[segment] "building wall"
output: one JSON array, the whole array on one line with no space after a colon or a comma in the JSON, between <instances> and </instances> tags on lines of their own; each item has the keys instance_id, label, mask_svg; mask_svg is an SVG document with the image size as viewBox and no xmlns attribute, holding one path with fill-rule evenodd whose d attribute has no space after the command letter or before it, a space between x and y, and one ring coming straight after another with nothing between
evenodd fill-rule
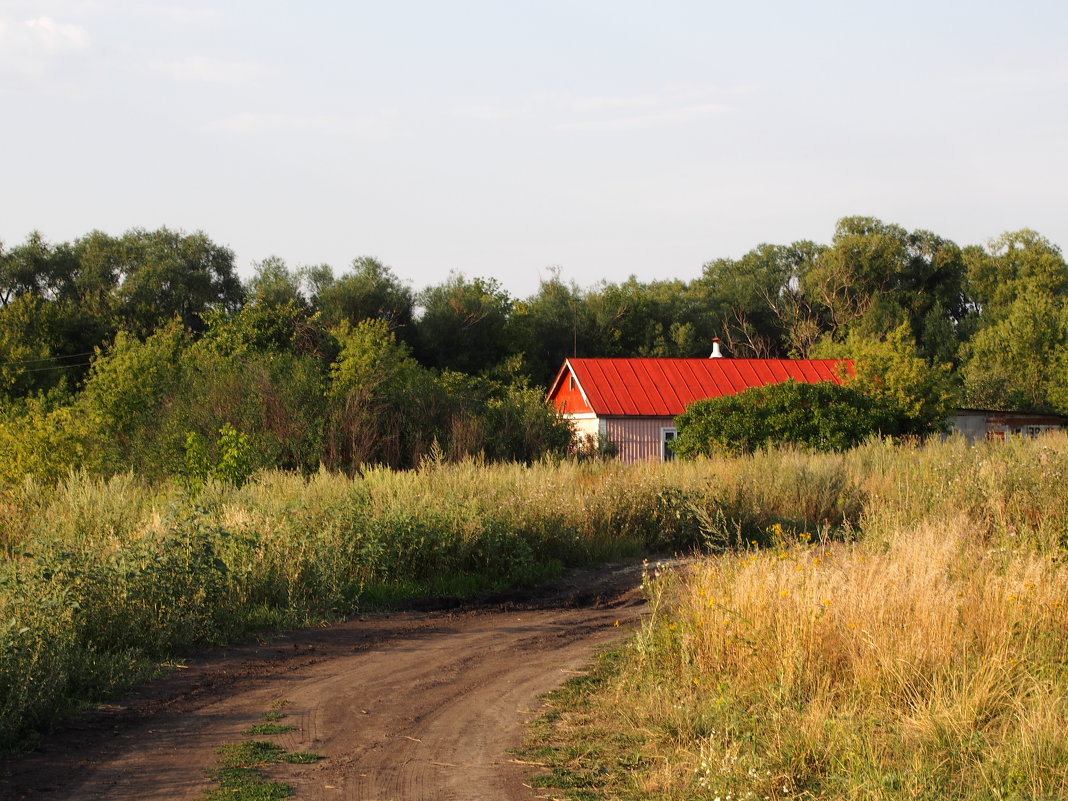
<instances>
[{"instance_id":1,"label":"building wall","mask_svg":"<svg viewBox=\"0 0 1068 801\"><path fill-rule=\"evenodd\" d=\"M633 462L653 459L659 461L661 457L661 428L674 428L674 417L668 417L632 417L604 418L606 437L618 448L618 458L625 462Z\"/></svg>"},{"instance_id":2,"label":"building wall","mask_svg":"<svg viewBox=\"0 0 1068 801\"><path fill-rule=\"evenodd\" d=\"M971 440L988 439L1004 440L1019 437L1034 438L1045 432L1060 430L1062 426L1062 418L1058 416L1038 413L1017 413L980 410L959 410L951 419L950 430L961 434Z\"/></svg>"},{"instance_id":3,"label":"building wall","mask_svg":"<svg viewBox=\"0 0 1068 801\"><path fill-rule=\"evenodd\" d=\"M559 412L572 415L588 413L592 415L593 411L584 399L572 374L569 370L563 377L559 385L551 395L550 400Z\"/></svg>"},{"instance_id":4,"label":"building wall","mask_svg":"<svg viewBox=\"0 0 1068 801\"><path fill-rule=\"evenodd\" d=\"M599 421L597 417L591 413L587 415L566 415L572 424L577 435L583 437L596 438L599 433Z\"/></svg>"}]
</instances>

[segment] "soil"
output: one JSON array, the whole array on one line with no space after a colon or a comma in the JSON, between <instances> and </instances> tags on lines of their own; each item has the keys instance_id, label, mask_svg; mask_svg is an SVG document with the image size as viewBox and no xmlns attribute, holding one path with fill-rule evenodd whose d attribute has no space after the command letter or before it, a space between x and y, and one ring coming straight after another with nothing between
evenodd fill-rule
<instances>
[{"instance_id":1,"label":"soil","mask_svg":"<svg viewBox=\"0 0 1068 801\"><path fill-rule=\"evenodd\" d=\"M289 632L262 643L206 653L130 696L54 733L34 753L0 762L0 799L62 799L124 801L201 801L213 785L209 778L218 746L247 739L241 732L263 721L264 712L279 707L293 732L266 737L290 751L310 751L327 757L316 764L271 766L266 774L293 787L295 799L402 801L457 799L461 801L523 801L539 797L527 784L534 768L516 761L508 752L522 744L524 724L539 711L541 696L587 666L595 653L635 623L642 608L639 564L573 572L560 580L530 593L502 595L476 603L363 617L327 627Z\"/></svg>"}]
</instances>

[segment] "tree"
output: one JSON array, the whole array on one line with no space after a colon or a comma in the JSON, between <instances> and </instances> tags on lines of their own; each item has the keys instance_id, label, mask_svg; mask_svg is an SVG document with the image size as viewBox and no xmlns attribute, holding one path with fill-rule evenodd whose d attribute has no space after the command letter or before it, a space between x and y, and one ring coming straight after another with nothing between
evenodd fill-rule
<instances>
[{"instance_id":1,"label":"tree","mask_svg":"<svg viewBox=\"0 0 1068 801\"><path fill-rule=\"evenodd\" d=\"M923 436L944 431L951 411L958 401L949 363L928 363L920 354L907 323L903 322L886 336L873 337L851 332L843 342L825 342L815 349L815 355L824 358L851 359L854 366L854 376L847 382L850 387L871 399L895 421L883 427L883 434Z\"/></svg>"},{"instance_id":2,"label":"tree","mask_svg":"<svg viewBox=\"0 0 1068 801\"><path fill-rule=\"evenodd\" d=\"M1023 229L1013 232L1008 232L989 242L986 249L976 247L968 248L964 255L967 273L967 290L970 302L980 311L984 322L991 324L1005 317L1018 297L1032 290L1037 290L1058 297L1068 296L1068 267L1059 248L1033 230Z\"/></svg>"},{"instance_id":3,"label":"tree","mask_svg":"<svg viewBox=\"0 0 1068 801\"><path fill-rule=\"evenodd\" d=\"M340 345L340 353L331 367L328 394L331 405L325 461L329 467L353 469L364 463L384 463L394 467L408 467L416 465L435 439L440 439L443 433L439 427L441 398L431 374L415 361L408 346L399 341L385 320L366 319L353 326L344 322L333 331Z\"/></svg>"},{"instance_id":4,"label":"tree","mask_svg":"<svg viewBox=\"0 0 1068 801\"><path fill-rule=\"evenodd\" d=\"M1016 411L1067 411L1060 388L1065 354L1068 349L1068 299L1053 294L1032 283L1016 290L1018 294L998 320L983 327L965 347L966 360L961 370L968 403L974 407Z\"/></svg>"},{"instance_id":5,"label":"tree","mask_svg":"<svg viewBox=\"0 0 1068 801\"><path fill-rule=\"evenodd\" d=\"M591 323L582 292L573 282L569 284L562 281L558 270L553 269L548 280L541 280L537 293L525 300L516 302L508 320L508 338L516 352L522 355L526 373L539 384L548 384L566 357L579 354L579 342L585 349L592 338L590 334Z\"/></svg>"},{"instance_id":6,"label":"tree","mask_svg":"<svg viewBox=\"0 0 1068 801\"><path fill-rule=\"evenodd\" d=\"M178 467L181 451L181 441L163 442L160 423L166 405L175 398L188 378L182 356L190 341L189 334L176 319L142 341L122 331L106 351L98 351L78 403L109 450L100 468L107 472L119 469L152 467L159 468L161 464Z\"/></svg>"},{"instance_id":7,"label":"tree","mask_svg":"<svg viewBox=\"0 0 1068 801\"><path fill-rule=\"evenodd\" d=\"M788 246L761 244L738 259L720 259L706 263L699 282L708 295L707 305L718 322L718 334L732 356L758 358L781 357L791 353L804 357L823 330L811 305L800 291L800 281L821 249L812 242L798 242Z\"/></svg>"},{"instance_id":8,"label":"tree","mask_svg":"<svg viewBox=\"0 0 1068 801\"><path fill-rule=\"evenodd\" d=\"M255 273L248 286L247 293L252 304L274 307L284 306L307 307L307 302L301 290L301 277L299 273L290 270L283 259L273 256L253 264Z\"/></svg>"},{"instance_id":9,"label":"tree","mask_svg":"<svg viewBox=\"0 0 1068 801\"><path fill-rule=\"evenodd\" d=\"M328 328L346 321L353 325L367 319L384 320L392 330L407 338L412 321L414 301L411 289L397 278L391 269L371 257L361 257L352 261L352 271L336 279L328 266L324 265L309 270L304 274L312 289L312 305L321 315Z\"/></svg>"},{"instance_id":10,"label":"tree","mask_svg":"<svg viewBox=\"0 0 1068 801\"><path fill-rule=\"evenodd\" d=\"M459 273L452 273L445 283L425 289L418 297L424 311L416 323L416 352L422 364L440 369L452 369L474 374L495 365L509 354L510 346L507 340L507 324L513 301L496 279L476 278L469 280Z\"/></svg>"},{"instance_id":11,"label":"tree","mask_svg":"<svg viewBox=\"0 0 1068 801\"><path fill-rule=\"evenodd\" d=\"M605 284L600 288L598 301L601 309L612 313L603 317L602 337L610 343L611 352L605 355L635 356L690 357L706 353L711 345L712 331L706 310L699 305L704 296L680 280L643 283L632 276L621 284Z\"/></svg>"},{"instance_id":12,"label":"tree","mask_svg":"<svg viewBox=\"0 0 1068 801\"><path fill-rule=\"evenodd\" d=\"M156 231L131 230L114 243L120 276L118 312L123 328L141 338L149 336L157 327L177 316L184 326L195 332L204 330L203 315L210 309L237 310L244 298L244 290L235 270L233 251L214 243L202 232L187 234L162 228Z\"/></svg>"}]
</instances>

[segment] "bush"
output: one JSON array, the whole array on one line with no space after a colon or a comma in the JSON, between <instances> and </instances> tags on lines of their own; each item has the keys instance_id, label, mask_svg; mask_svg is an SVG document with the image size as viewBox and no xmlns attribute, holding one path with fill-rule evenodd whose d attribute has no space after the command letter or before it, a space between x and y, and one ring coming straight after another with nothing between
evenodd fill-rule
<instances>
[{"instance_id":1,"label":"bush","mask_svg":"<svg viewBox=\"0 0 1068 801\"><path fill-rule=\"evenodd\" d=\"M684 456L749 453L777 444L792 444L819 451L841 451L855 446L874 434L892 434L897 432L896 423L888 408L854 389L829 382L804 384L791 381L750 389L735 395L697 401L675 420L679 434L671 445L677 454Z\"/></svg>"}]
</instances>

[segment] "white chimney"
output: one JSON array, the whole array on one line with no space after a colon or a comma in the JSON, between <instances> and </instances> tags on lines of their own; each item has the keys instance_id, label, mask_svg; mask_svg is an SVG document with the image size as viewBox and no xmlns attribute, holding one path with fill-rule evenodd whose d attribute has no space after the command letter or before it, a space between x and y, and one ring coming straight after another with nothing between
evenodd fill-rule
<instances>
[{"instance_id":1,"label":"white chimney","mask_svg":"<svg viewBox=\"0 0 1068 801\"><path fill-rule=\"evenodd\" d=\"M712 341L713 345L713 349L710 358L723 358L720 348L720 341L718 337L714 337Z\"/></svg>"}]
</instances>

